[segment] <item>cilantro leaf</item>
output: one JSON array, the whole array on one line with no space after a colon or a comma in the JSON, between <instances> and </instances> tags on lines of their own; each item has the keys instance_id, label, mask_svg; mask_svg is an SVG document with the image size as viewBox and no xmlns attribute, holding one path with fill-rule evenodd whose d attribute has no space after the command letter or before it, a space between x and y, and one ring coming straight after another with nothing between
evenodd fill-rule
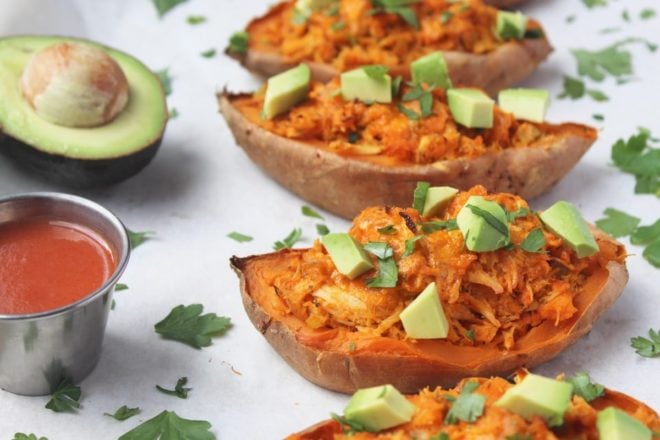
<instances>
[{"instance_id":1,"label":"cilantro leaf","mask_svg":"<svg viewBox=\"0 0 660 440\"><path fill-rule=\"evenodd\" d=\"M154 72L158 78L163 88L165 95L168 96L172 93L172 79L169 73L169 68L165 68Z\"/></svg>"},{"instance_id":2,"label":"cilantro leaf","mask_svg":"<svg viewBox=\"0 0 660 440\"><path fill-rule=\"evenodd\" d=\"M399 103L397 105L397 109L403 113L407 118L413 121L417 121L420 119L420 115L418 114L414 111L406 107Z\"/></svg>"},{"instance_id":3,"label":"cilantro leaf","mask_svg":"<svg viewBox=\"0 0 660 440\"><path fill-rule=\"evenodd\" d=\"M155 325L155 331L164 338L178 341L196 348L200 348L212 345L211 337L224 334L230 326L230 318L226 317L220 317L213 313L202 315L203 309L203 305L199 304L194 304L186 306L182 305L174 307L166 317Z\"/></svg>"},{"instance_id":4,"label":"cilantro leaf","mask_svg":"<svg viewBox=\"0 0 660 440\"><path fill-rule=\"evenodd\" d=\"M401 75L398 75L397 77L392 80L392 88L391 92L393 98L399 95L401 84L403 79Z\"/></svg>"},{"instance_id":5,"label":"cilantro leaf","mask_svg":"<svg viewBox=\"0 0 660 440\"><path fill-rule=\"evenodd\" d=\"M104 413L104 415L112 417L116 420L123 421L140 413L141 411L139 407L131 408L124 405L116 410L114 414Z\"/></svg>"},{"instance_id":6,"label":"cilantro leaf","mask_svg":"<svg viewBox=\"0 0 660 440\"><path fill-rule=\"evenodd\" d=\"M528 216L530 214L530 210L527 208L522 207L514 211L507 211L506 213L508 222L513 223L517 218L524 217Z\"/></svg>"},{"instance_id":7,"label":"cilantro leaf","mask_svg":"<svg viewBox=\"0 0 660 440\"><path fill-rule=\"evenodd\" d=\"M444 432L440 432L434 436L429 438L429 440L450 440L449 435Z\"/></svg>"},{"instance_id":8,"label":"cilantro leaf","mask_svg":"<svg viewBox=\"0 0 660 440\"><path fill-rule=\"evenodd\" d=\"M128 285L121 283L117 283L115 286L115 291L120 291L127 290L129 289Z\"/></svg>"},{"instance_id":9,"label":"cilantro leaf","mask_svg":"<svg viewBox=\"0 0 660 440\"><path fill-rule=\"evenodd\" d=\"M419 2L421 0L371 0L373 8L368 13L372 15L382 13L391 13L396 14L409 25L415 29L419 29L419 23L418 18L414 10L409 7L412 4Z\"/></svg>"},{"instance_id":10,"label":"cilantro leaf","mask_svg":"<svg viewBox=\"0 0 660 440\"><path fill-rule=\"evenodd\" d=\"M657 220L654 224L647 226L643 226L637 227L631 236L630 240L632 244L640 245L641 244L648 244L654 241L660 237L660 220Z\"/></svg>"},{"instance_id":11,"label":"cilantro leaf","mask_svg":"<svg viewBox=\"0 0 660 440\"><path fill-rule=\"evenodd\" d=\"M404 248L404 252L403 256L406 257L410 255L414 252L416 242L425 237L422 235L418 235L414 237L406 240L405 243Z\"/></svg>"},{"instance_id":12,"label":"cilantro leaf","mask_svg":"<svg viewBox=\"0 0 660 440\"><path fill-rule=\"evenodd\" d=\"M609 98L606 94L601 91L594 89L587 89L587 94L594 100L598 102L608 101L610 99Z\"/></svg>"},{"instance_id":13,"label":"cilantro leaf","mask_svg":"<svg viewBox=\"0 0 660 440\"><path fill-rule=\"evenodd\" d=\"M368 431L366 427L360 423L349 419L344 416L341 416L331 412L331 417L341 425L342 429L342 433L348 435L352 435L357 432L363 432Z\"/></svg>"},{"instance_id":14,"label":"cilantro leaf","mask_svg":"<svg viewBox=\"0 0 660 440\"><path fill-rule=\"evenodd\" d=\"M200 15L189 15L186 19L187 23L191 25L198 25L206 22L207 20L206 16Z\"/></svg>"},{"instance_id":15,"label":"cilantro leaf","mask_svg":"<svg viewBox=\"0 0 660 440\"><path fill-rule=\"evenodd\" d=\"M586 372L578 372L572 377L567 378L566 381L573 385L573 393L581 397L588 402L589 402L604 394L604 387L601 385L596 383L592 383L589 374Z\"/></svg>"},{"instance_id":16,"label":"cilantro leaf","mask_svg":"<svg viewBox=\"0 0 660 440\"><path fill-rule=\"evenodd\" d=\"M253 241L253 237L234 231L233 231L229 233L228 232L227 237L240 243Z\"/></svg>"},{"instance_id":17,"label":"cilantro leaf","mask_svg":"<svg viewBox=\"0 0 660 440\"><path fill-rule=\"evenodd\" d=\"M15 433L13 439L11 440L49 440L45 437L38 437L34 434Z\"/></svg>"},{"instance_id":18,"label":"cilantro leaf","mask_svg":"<svg viewBox=\"0 0 660 440\"><path fill-rule=\"evenodd\" d=\"M182 377L177 380L174 390L170 390L162 387L160 385L156 385L156 389L161 392L165 394L175 396L182 399L187 399L188 395L188 392L193 389L185 387L188 381L188 377Z\"/></svg>"},{"instance_id":19,"label":"cilantro leaf","mask_svg":"<svg viewBox=\"0 0 660 440\"><path fill-rule=\"evenodd\" d=\"M341 30L345 28L346 27L346 23L344 21L340 20L339 20L335 22L330 26L331 30L335 31L336 32Z\"/></svg>"},{"instance_id":20,"label":"cilantro leaf","mask_svg":"<svg viewBox=\"0 0 660 440\"><path fill-rule=\"evenodd\" d=\"M656 331L650 328L648 332L650 339L641 336L633 337L630 341L631 345L636 351L640 356L652 358L660 356L660 330Z\"/></svg>"},{"instance_id":21,"label":"cilantro leaf","mask_svg":"<svg viewBox=\"0 0 660 440\"><path fill-rule=\"evenodd\" d=\"M511 435L506 437L505 440L533 440L531 434L521 434L517 433L513 435Z\"/></svg>"},{"instance_id":22,"label":"cilantro leaf","mask_svg":"<svg viewBox=\"0 0 660 440\"><path fill-rule=\"evenodd\" d=\"M371 78L380 81L385 79L385 76L389 70L389 68L385 66L381 65L370 65L362 67L362 68L365 73Z\"/></svg>"},{"instance_id":23,"label":"cilantro leaf","mask_svg":"<svg viewBox=\"0 0 660 440\"><path fill-rule=\"evenodd\" d=\"M643 20L647 20L652 18L656 16L656 12L654 9L650 8L644 8L640 13L640 18Z\"/></svg>"},{"instance_id":24,"label":"cilantro leaf","mask_svg":"<svg viewBox=\"0 0 660 440\"><path fill-rule=\"evenodd\" d=\"M431 92L432 89L426 90L419 84L415 84L412 89L403 96L402 99L403 102L408 102L416 100L419 102L421 113L421 117L424 118L429 116L432 114L433 96ZM412 112L416 115L418 115L411 110L406 108L410 112Z\"/></svg>"},{"instance_id":25,"label":"cilantro leaf","mask_svg":"<svg viewBox=\"0 0 660 440\"><path fill-rule=\"evenodd\" d=\"M172 9L178 5L187 2L187 0L152 0L153 3L157 11L159 18L162 18L166 14Z\"/></svg>"},{"instance_id":26,"label":"cilantro leaf","mask_svg":"<svg viewBox=\"0 0 660 440\"><path fill-rule=\"evenodd\" d=\"M152 231L147 231L135 232L127 228L127 233L129 238L130 246L132 250L136 249L139 246L150 239L156 233Z\"/></svg>"},{"instance_id":27,"label":"cilantro leaf","mask_svg":"<svg viewBox=\"0 0 660 440\"><path fill-rule=\"evenodd\" d=\"M592 117L594 120L599 121L601 122L605 120L605 116L602 114L593 114Z\"/></svg>"},{"instance_id":28,"label":"cilantro leaf","mask_svg":"<svg viewBox=\"0 0 660 440\"><path fill-rule=\"evenodd\" d=\"M628 10L626 9L624 9L621 14L622 19L627 22L630 22L630 15Z\"/></svg>"},{"instance_id":29,"label":"cilantro leaf","mask_svg":"<svg viewBox=\"0 0 660 440\"><path fill-rule=\"evenodd\" d=\"M364 245L364 250L374 255L379 259L385 259L389 258L393 256L393 251L389 244L382 242L369 242Z\"/></svg>"},{"instance_id":30,"label":"cilantro leaf","mask_svg":"<svg viewBox=\"0 0 660 440\"><path fill-rule=\"evenodd\" d=\"M509 235L509 230L507 225L501 221L496 217L489 212L477 206L469 204L465 206L472 211L472 213L482 218L494 229L502 235L508 237Z\"/></svg>"},{"instance_id":31,"label":"cilantro leaf","mask_svg":"<svg viewBox=\"0 0 660 440\"><path fill-rule=\"evenodd\" d=\"M179 114L178 109L174 107L169 111L168 118L168 119L172 120L178 118Z\"/></svg>"},{"instance_id":32,"label":"cilantro leaf","mask_svg":"<svg viewBox=\"0 0 660 440\"><path fill-rule=\"evenodd\" d=\"M456 400L453 403L445 418L445 424L456 424L460 420L470 423L472 423L478 419L483 413L486 398L482 395L473 392L480 386L477 382L470 381L464 384L460 394Z\"/></svg>"},{"instance_id":33,"label":"cilantro leaf","mask_svg":"<svg viewBox=\"0 0 660 440\"><path fill-rule=\"evenodd\" d=\"M416 183L416 187L413 194L413 202L412 207L420 213L423 211L428 191L430 187L430 183L428 182L421 181Z\"/></svg>"},{"instance_id":34,"label":"cilantro leaf","mask_svg":"<svg viewBox=\"0 0 660 440\"><path fill-rule=\"evenodd\" d=\"M657 239L654 241L645 248L642 254L645 259L652 265L657 268L660 268L660 239Z\"/></svg>"},{"instance_id":35,"label":"cilantro leaf","mask_svg":"<svg viewBox=\"0 0 660 440\"><path fill-rule=\"evenodd\" d=\"M637 181L635 189L635 193L650 193L660 197L660 148L653 148L650 143L652 139L649 131L645 129L640 129L637 134L630 137L626 140L620 139L612 146L611 157L614 163L621 171L632 174L636 177Z\"/></svg>"},{"instance_id":36,"label":"cilantro leaf","mask_svg":"<svg viewBox=\"0 0 660 440\"><path fill-rule=\"evenodd\" d=\"M640 219L613 208L606 208L604 212L605 218L597 220L595 223L599 228L616 238L630 235L636 228L640 222Z\"/></svg>"},{"instance_id":37,"label":"cilantro leaf","mask_svg":"<svg viewBox=\"0 0 660 440\"><path fill-rule=\"evenodd\" d=\"M229 40L229 45L227 48L228 53L242 54L246 53L248 50L249 34L244 31L239 31L232 34Z\"/></svg>"},{"instance_id":38,"label":"cilantro leaf","mask_svg":"<svg viewBox=\"0 0 660 440\"><path fill-rule=\"evenodd\" d=\"M395 261L394 260L392 248L386 243L380 242L370 242L364 245L364 250L374 255L378 258L378 273L376 277L368 279L366 281L367 286L373 288L391 288L396 286L398 279L398 269Z\"/></svg>"},{"instance_id":39,"label":"cilantro leaf","mask_svg":"<svg viewBox=\"0 0 660 440\"><path fill-rule=\"evenodd\" d=\"M200 53L201 56L205 58L213 58L216 54L216 50L212 48L210 49L209 49Z\"/></svg>"},{"instance_id":40,"label":"cilantro leaf","mask_svg":"<svg viewBox=\"0 0 660 440\"><path fill-rule=\"evenodd\" d=\"M302 229L298 228L294 228L284 239L280 241L276 241L273 246L273 250L279 250L287 248L290 248L301 239L302 233Z\"/></svg>"},{"instance_id":41,"label":"cilantro leaf","mask_svg":"<svg viewBox=\"0 0 660 440\"><path fill-rule=\"evenodd\" d=\"M440 22L444 25L446 25L453 17L453 13L450 11L444 11L440 16Z\"/></svg>"},{"instance_id":42,"label":"cilantro leaf","mask_svg":"<svg viewBox=\"0 0 660 440\"><path fill-rule=\"evenodd\" d=\"M391 224L384 227L376 229L380 234L387 235L391 235L397 233L397 230L394 225Z\"/></svg>"},{"instance_id":43,"label":"cilantro leaf","mask_svg":"<svg viewBox=\"0 0 660 440\"><path fill-rule=\"evenodd\" d=\"M305 216L315 218L322 220L325 218L321 215L319 213L309 206L306 205L301 207L301 213Z\"/></svg>"},{"instance_id":44,"label":"cilantro leaf","mask_svg":"<svg viewBox=\"0 0 660 440\"><path fill-rule=\"evenodd\" d=\"M119 437L120 440L215 440L215 435L209 431L211 425L209 422L200 420L190 420L179 417L174 411L164 411L153 418L146 421L135 428Z\"/></svg>"},{"instance_id":45,"label":"cilantro leaf","mask_svg":"<svg viewBox=\"0 0 660 440\"><path fill-rule=\"evenodd\" d=\"M533 230L529 233L521 244L521 248L526 251L532 253L536 253L540 252L545 244L546 244L545 237L541 228L538 228Z\"/></svg>"},{"instance_id":46,"label":"cilantro leaf","mask_svg":"<svg viewBox=\"0 0 660 440\"><path fill-rule=\"evenodd\" d=\"M622 46L632 43L642 43L646 44L649 50L653 52L657 49L656 45L640 38L627 38L600 50L592 51L584 49L573 49L571 51L578 64L578 73L582 76L586 76L597 82L603 81L608 74L618 79L624 76L632 74L632 55L628 50L622 49Z\"/></svg>"},{"instance_id":47,"label":"cilantro leaf","mask_svg":"<svg viewBox=\"0 0 660 440\"><path fill-rule=\"evenodd\" d=\"M591 9L592 8L600 6L606 6L607 4L607 0L582 0L583 4L589 8Z\"/></svg>"},{"instance_id":48,"label":"cilantro leaf","mask_svg":"<svg viewBox=\"0 0 660 440\"><path fill-rule=\"evenodd\" d=\"M469 329L469 331L468 329L465 336L471 341L474 342L476 338L476 336L473 329Z\"/></svg>"},{"instance_id":49,"label":"cilantro leaf","mask_svg":"<svg viewBox=\"0 0 660 440\"><path fill-rule=\"evenodd\" d=\"M456 219L450 219L443 221L438 221L422 222L421 227L422 231L426 233L432 233L439 230L447 230L449 231L458 229L458 227Z\"/></svg>"},{"instance_id":50,"label":"cilantro leaf","mask_svg":"<svg viewBox=\"0 0 660 440\"><path fill-rule=\"evenodd\" d=\"M322 236L326 235L331 232L330 231L328 227L326 225L322 224L317 224L316 227L317 233Z\"/></svg>"},{"instance_id":51,"label":"cilantro leaf","mask_svg":"<svg viewBox=\"0 0 660 440\"><path fill-rule=\"evenodd\" d=\"M45 407L55 412L71 412L78 408L80 408L81 388L75 385L68 379L62 379L57 385Z\"/></svg>"},{"instance_id":52,"label":"cilantro leaf","mask_svg":"<svg viewBox=\"0 0 660 440\"><path fill-rule=\"evenodd\" d=\"M576 78L564 75L563 92L557 96L561 99L568 97L573 100L583 97L586 92L586 88L584 82Z\"/></svg>"}]
</instances>

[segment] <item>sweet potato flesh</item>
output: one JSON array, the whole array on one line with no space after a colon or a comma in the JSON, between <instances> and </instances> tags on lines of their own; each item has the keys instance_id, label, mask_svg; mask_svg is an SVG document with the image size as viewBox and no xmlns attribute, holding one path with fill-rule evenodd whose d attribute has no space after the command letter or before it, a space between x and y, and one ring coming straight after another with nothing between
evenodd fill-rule
<instances>
[{"instance_id":1,"label":"sweet potato flesh","mask_svg":"<svg viewBox=\"0 0 660 440\"><path fill-rule=\"evenodd\" d=\"M344 101L339 92L339 81L335 80L326 84L314 83L310 90L309 99L276 118L268 121L260 117L263 101L263 90L251 95L239 95L232 98L233 105L251 122L274 134L290 139L300 141L344 156L348 156L386 165L425 164L460 158L472 158L513 148L541 148L555 144L563 137L574 136L593 142L598 136L593 128L574 124L553 125L533 123L515 119L512 114L495 109L494 122L492 129L470 129L457 124L453 119L449 110L444 89L432 89L433 101L431 115L414 121L410 119L397 107L401 105L421 115L419 100L405 102L401 99L411 88L405 84L400 93L391 104L367 104L356 101Z\"/></svg>"},{"instance_id":2,"label":"sweet potato flesh","mask_svg":"<svg viewBox=\"0 0 660 440\"><path fill-rule=\"evenodd\" d=\"M537 440L597 439L596 417L598 411L610 406L616 407L625 411L645 424L651 429L657 431L660 426L660 420L653 410L625 395L607 390L603 396L589 402L578 396L574 396L564 417L564 424L558 428L550 429L539 416L528 421L518 415L491 405L513 384L501 378L467 379L452 390L437 388L433 390L425 389L416 395L407 397L418 409L409 423L378 433L359 432L348 434L349 427L341 426L337 421L327 421L300 433L291 435L287 440L345 440L432 438L442 432L446 433L451 440L486 439L501 439L518 434L518 438L526 438ZM463 385L468 381L476 381L481 383L475 392L486 397L485 411L473 424L461 421L453 425L444 424L444 420L451 405L450 399L458 396Z\"/></svg>"},{"instance_id":3,"label":"sweet potato flesh","mask_svg":"<svg viewBox=\"0 0 660 440\"><path fill-rule=\"evenodd\" d=\"M250 36L249 49L257 52L277 53L290 62L309 61L333 65L339 72L369 64L382 64L390 66L406 65L417 58L432 51L455 51L482 54L492 51L506 42L496 38L494 32L497 10L478 1L454 2L445 0L425 1L409 5L419 20L419 31L404 21L399 15L392 13L371 13L375 10L370 0L342 0L337 11L321 11L313 13L307 21L296 19L294 10L295 0L289 0L274 7L267 15L251 22L246 29ZM531 21L527 28L540 28L537 23Z\"/></svg>"},{"instance_id":4,"label":"sweet potato flesh","mask_svg":"<svg viewBox=\"0 0 660 440\"><path fill-rule=\"evenodd\" d=\"M511 248L477 254L467 250L460 230L424 231L424 222L453 219L472 194L496 201L510 213L528 207L524 200L511 194L489 194L480 186L458 194L438 217L421 218L417 211L409 208L378 207L368 208L355 218L349 233L360 243L385 242L392 248L398 268L398 282L395 288L369 288L365 282L376 275L377 268L353 280L341 275L318 240L311 249L299 252L275 264L266 260L247 274L249 285L261 284L260 288L250 289L254 299L271 316L295 321L294 328L303 326L310 331L308 339L302 332L298 337L310 345L327 347L339 344L345 349L373 338L402 342L428 354L448 357L458 363L476 361L469 358L476 355L450 347L483 348L484 354L493 349L492 356L501 350L515 350L547 342L567 331L597 294L609 274L606 267L610 261L623 262L625 257L624 247L606 239L598 239L600 250L595 256L579 259L562 240L544 228L537 216L531 212L510 222ZM431 281L436 283L450 326L448 337L443 341L409 341L399 320L399 314ZM542 228L547 243L540 252L532 253L518 247L531 231ZM404 255L407 240L421 235L411 255ZM388 228L388 235L378 231ZM380 263L373 257L374 267ZM395 350L396 344L386 350Z\"/></svg>"}]
</instances>

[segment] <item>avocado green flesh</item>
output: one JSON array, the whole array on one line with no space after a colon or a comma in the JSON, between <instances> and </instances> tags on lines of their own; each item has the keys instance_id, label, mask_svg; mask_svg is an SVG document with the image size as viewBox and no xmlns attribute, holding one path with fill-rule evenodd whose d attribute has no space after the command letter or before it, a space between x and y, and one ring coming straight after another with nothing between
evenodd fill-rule
<instances>
[{"instance_id":1,"label":"avocado green flesh","mask_svg":"<svg viewBox=\"0 0 660 440\"><path fill-rule=\"evenodd\" d=\"M42 36L20 36L0 39L0 127L4 134L47 154L65 156L66 158L92 160L109 159L131 155L157 142L161 136L168 118L164 94L158 78L144 65L129 55L87 41L70 38ZM40 118L24 98L20 89L20 78L25 66L34 53L50 45L66 41L92 44L101 47L120 65L126 76L129 84L129 101L126 107L114 120L102 126L91 128L73 128L55 125Z\"/></svg>"}]
</instances>

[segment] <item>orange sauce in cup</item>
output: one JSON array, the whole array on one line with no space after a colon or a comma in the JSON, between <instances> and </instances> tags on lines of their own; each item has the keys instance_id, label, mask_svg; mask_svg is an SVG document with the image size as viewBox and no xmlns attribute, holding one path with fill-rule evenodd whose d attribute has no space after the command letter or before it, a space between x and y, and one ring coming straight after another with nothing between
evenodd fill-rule
<instances>
[{"instance_id":1,"label":"orange sauce in cup","mask_svg":"<svg viewBox=\"0 0 660 440\"><path fill-rule=\"evenodd\" d=\"M47 218L37 218L24 221L18 221L0 224L0 314L25 314L41 312L56 309L78 301L98 289L109 279L116 267L116 262L108 245L96 232L79 225Z\"/></svg>"}]
</instances>

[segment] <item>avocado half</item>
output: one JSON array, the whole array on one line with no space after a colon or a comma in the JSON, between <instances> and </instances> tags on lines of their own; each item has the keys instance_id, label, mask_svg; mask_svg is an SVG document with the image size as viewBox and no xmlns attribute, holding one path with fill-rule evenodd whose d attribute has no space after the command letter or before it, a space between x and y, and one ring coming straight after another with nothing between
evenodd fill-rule
<instances>
[{"instance_id":1,"label":"avocado half","mask_svg":"<svg viewBox=\"0 0 660 440\"><path fill-rule=\"evenodd\" d=\"M165 94L158 78L151 70L132 56L87 40L65 37L43 36L13 36L0 39L0 152L13 159L19 164L51 181L74 187L89 187L109 185L126 179L137 173L152 160L159 148L168 118L168 113ZM50 45L63 42L71 42L93 45L102 49L120 65L127 79L129 87L129 100L125 108L115 119L104 125L91 128L74 128L53 124L41 118L24 98L20 86L20 78L27 63L36 52Z\"/></svg>"}]
</instances>

